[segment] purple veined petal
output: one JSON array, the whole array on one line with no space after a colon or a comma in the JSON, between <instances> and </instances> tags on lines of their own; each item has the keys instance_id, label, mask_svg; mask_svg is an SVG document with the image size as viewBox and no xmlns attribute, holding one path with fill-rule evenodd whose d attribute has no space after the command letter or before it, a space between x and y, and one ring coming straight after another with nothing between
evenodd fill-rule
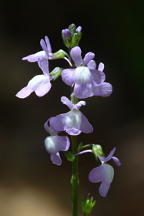
<instances>
[{"instance_id":1,"label":"purple veined petal","mask_svg":"<svg viewBox=\"0 0 144 216\"><path fill-rule=\"evenodd\" d=\"M48 53L52 53L52 50L49 38L47 37L49 36L45 36L45 40L48 51Z\"/></svg>"},{"instance_id":2,"label":"purple veined petal","mask_svg":"<svg viewBox=\"0 0 144 216\"><path fill-rule=\"evenodd\" d=\"M33 91L33 90L26 86L27 87L22 88L16 95L16 97L23 99L29 96Z\"/></svg>"},{"instance_id":3,"label":"purple veined petal","mask_svg":"<svg viewBox=\"0 0 144 216\"><path fill-rule=\"evenodd\" d=\"M112 159L113 156L116 150L116 147L114 147L110 152L108 156L104 158L104 161L105 163Z\"/></svg>"},{"instance_id":4,"label":"purple veined petal","mask_svg":"<svg viewBox=\"0 0 144 216\"><path fill-rule=\"evenodd\" d=\"M42 71L42 72L48 76L49 76L49 63L47 59L41 59L43 60L38 60L38 65Z\"/></svg>"},{"instance_id":5,"label":"purple veined petal","mask_svg":"<svg viewBox=\"0 0 144 216\"><path fill-rule=\"evenodd\" d=\"M91 74L91 73L88 67L82 66L78 67L77 67L74 72L74 82L77 84L85 84L91 82L92 77Z\"/></svg>"},{"instance_id":6,"label":"purple veined petal","mask_svg":"<svg viewBox=\"0 0 144 216\"><path fill-rule=\"evenodd\" d=\"M97 85L98 84L94 84L93 89L94 95L97 96L107 97L111 95L112 93L112 85L110 83L104 82L104 83Z\"/></svg>"},{"instance_id":7,"label":"purple veined petal","mask_svg":"<svg viewBox=\"0 0 144 216\"><path fill-rule=\"evenodd\" d=\"M64 126L63 121L65 114L61 114L59 115L58 115L54 117L49 118L48 120L50 124L50 128L51 126L55 131L59 132L60 131L64 131Z\"/></svg>"},{"instance_id":8,"label":"purple veined petal","mask_svg":"<svg viewBox=\"0 0 144 216\"><path fill-rule=\"evenodd\" d=\"M59 152L51 154L50 153L50 158L53 164L58 165L56 166L61 166L62 162Z\"/></svg>"},{"instance_id":9,"label":"purple veined petal","mask_svg":"<svg viewBox=\"0 0 144 216\"><path fill-rule=\"evenodd\" d=\"M81 132L79 129L75 128L65 128L65 130L69 135L74 136L78 136Z\"/></svg>"},{"instance_id":10,"label":"purple veined petal","mask_svg":"<svg viewBox=\"0 0 144 216\"><path fill-rule=\"evenodd\" d=\"M73 107L74 105L72 103L67 97L63 96L61 98L61 102L67 106L70 110L74 108Z\"/></svg>"},{"instance_id":11,"label":"purple veined petal","mask_svg":"<svg viewBox=\"0 0 144 216\"><path fill-rule=\"evenodd\" d=\"M70 55L75 64L76 67L77 65L77 67L81 65L83 63L81 55L81 50L79 46L75 46L77 47L72 48L70 52Z\"/></svg>"},{"instance_id":12,"label":"purple veined petal","mask_svg":"<svg viewBox=\"0 0 144 216\"><path fill-rule=\"evenodd\" d=\"M44 142L46 149L49 153L55 153L61 151L66 151L68 150L70 146L70 142L68 137L66 136L59 136L55 135L57 136L50 136L46 137Z\"/></svg>"},{"instance_id":13,"label":"purple veined petal","mask_svg":"<svg viewBox=\"0 0 144 216\"><path fill-rule=\"evenodd\" d=\"M40 42L40 44L42 48L46 53L48 56L48 52L46 44L44 39L41 39Z\"/></svg>"},{"instance_id":14,"label":"purple veined petal","mask_svg":"<svg viewBox=\"0 0 144 216\"><path fill-rule=\"evenodd\" d=\"M56 142L59 142L59 151L67 151L68 150L70 146L70 142L68 137L66 136L57 136L58 141Z\"/></svg>"},{"instance_id":15,"label":"purple veined petal","mask_svg":"<svg viewBox=\"0 0 144 216\"><path fill-rule=\"evenodd\" d=\"M80 109L82 107L80 106L85 106L86 104L86 102L84 101L79 101L78 103L73 106L77 109Z\"/></svg>"},{"instance_id":16,"label":"purple veined petal","mask_svg":"<svg viewBox=\"0 0 144 216\"><path fill-rule=\"evenodd\" d=\"M57 133L53 128L49 126L49 118L44 124L44 129L52 136L58 135L57 134Z\"/></svg>"},{"instance_id":17,"label":"purple veined petal","mask_svg":"<svg viewBox=\"0 0 144 216\"><path fill-rule=\"evenodd\" d=\"M50 81L46 81L48 82L42 83L35 89L35 92L38 97L42 97L43 96L49 92L51 88L51 84Z\"/></svg>"},{"instance_id":18,"label":"purple veined petal","mask_svg":"<svg viewBox=\"0 0 144 216\"><path fill-rule=\"evenodd\" d=\"M87 67L91 70L95 70L96 68L96 62L94 60L90 60L88 64L87 63Z\"/></svg>"},{"instance_id":19,"label":"purple veined petal","mask_svg":"<svg viewBox=\"0 0 144 216\"><path fill-rule=\"evenodd\" d=\"M29 55L25 57L22 58L22 60L27 60L29 62L38 62L38 60L48 59L48 57L45 51L40 51L34 54L30 55Z\"/></svg>"},{"instance_id":20,"label":"purple veined petal","mask_svg":"<svg viewBox=\"0 0 144 216\"><path fill-rule=\"evenodd\" d=\"M92 84L91 83L88 83L84 84L75 84L74 89L74 96L80 99L89 98L87 97L92 97L94 95L93 92Z\"/></svg>"},{"instance_id":21,"label":"purple veined petal","mask_svg":"<svg viewBox=\"0 0 144 216\"><path fill-rule=\"evenodd\" d=\"M102 182L100 185L99 189L99 193L102 197L106 197L109 190L111 184L108 182Z\"/></svg>"},{"instance_id":22,"label":"purple veined petal","mask_svg":"<svg viewBox=\"0 0 144 216\"><path fill-rule=\"evenodd\" d=\"M68 112L63 115L63 120L62 120L64 127L64 131L65 131L70 135L76 136L80 134L82 132L80 128L81 126L81 112L78 110L72 110Z\"/></svg>"},{"instance_id":23,"label":"purple veined petal","mask_svg":"<svg viewBox=\"0 0 144 216\"><path fill-rule=\"evenodd\" d=\"M84 133L92 133L93 132L93 128L89 121L88 120L84 115L85 114L81 113L81 123L80 130Z\"/></svg>"},{"instance_id":24,"label":"purple veined petal","mask_svg":"<svg viewBox=\"0 0 144 216\"><path fill-rule=\"evenodd\" d=\"M92 169L89 174L88 177L89 181L93 183L104 182L111 183L113 179L114 175L114 170L112 166L108 164L104 163L106 164L103 164L97 167Z\"/></svg>"},{"instance_id":25,"label":"purple veined petal","mask_svg":"<svg viewBox=\"0 0 144 216\"><path fill-rule=\"evenodd\" d=\"M89 173L88 178L90 182L94 183L98 183L103 181L104 172L103 169L102 165L100 166L99 166L95 168L92 169Z\"/></svg>"},{"instance_id":26,"label":"purple veined petal","mask_svg":"<svg viewBox=\"0 0 144 216\"><path fill-rule=\"evenodd\" d=\"M104 64L101 62L98 67L98 70L102 72L104 69Z\"/></svg>"},{"instance_id":27,"label":"purple veined petal","mask_svg":"<svg viewBox=\"0 0 144 216\"><path fill-rule=\"evenodd\" d=\"M61 74L62 75L62 79L64 83L70 86L73 86L74 84L74 73L75 69L64 69Z\"/></svg>"},{"instance_id":28,"label":"purple veined petal","mask_svg":"<svg viewBox=\"0 0 144 216\"><path fill-rule=\"evenodd\" d=\"M94 53L90 52L88 52L84 57L83 61L83 65L86 66L87 66L87 65L90 61L94 59L95 55Z\"/></svg>"},{"instance_id":29,"label":"purple veined petal","mask_svg":"<svg viewBox=\"0 0 144 216\"><path fill-rule=\"evenodd\" d=\"M121 162L120 161L117 157L112 157L113 160L117 166L121 166Z\"/></svg>"},{"instance_id":30,"label":"purple veined petal","mask_svg":"<svg viewBox=\"0 0 144 216\"><path fill-rule=\"evenodd\" d=\"M51 86L51 84L49 80L49 77L45 75L38 75L34 77L33 77L29 82L27 86L29 88L33 90L34 92L35 90L36 95L40 97L45 95L50 90Z\"/></svg>"},{"instance_id":31,"label":"purple veined petal","mask_svg":"<svg viewBox=\"0 0 144 216\"><path fill-rule=\"evenodd\" d=\"M104 82L105 81L105 77L106 77L104 72L102 72L97 70L93 70L95 71L92 71L92 76L95 83L96 81L96 84L100 84Z\"/></svg>"}]
</instances>

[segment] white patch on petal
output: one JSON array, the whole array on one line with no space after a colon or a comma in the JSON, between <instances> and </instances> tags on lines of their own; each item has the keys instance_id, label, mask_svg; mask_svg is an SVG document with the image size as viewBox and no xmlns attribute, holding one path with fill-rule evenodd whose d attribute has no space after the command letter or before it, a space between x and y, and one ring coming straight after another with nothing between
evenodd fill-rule
<instances>
[{"instance_id":1,"label":"white patch on petal","mask_svg":"<svg viewBox=\"0 0 144 216\"><path fill-rule=\"evenodd\" d=\"M81 112L78 110L73 110L69 112L65 115L65 117L63 121L65 122L63 122L65 126L66 129L71 129L69 128L73 129L71 128L75 129L73 128L79 129L81 126L81 120L82 122L81 117Z\"/></svg>"},{"instance_id":2,"label":"white patch on petal","mask_svg":"<svg viewBox=\"0 0 144 216\"><path fill-rule=\"evenodd\" d=\"M29 81L28 86L30 88L34 91L38 88L39 85L44 84L48 82L49 82L50 79L49 76L45 75L38 75L34 77Z\"/></svg>"},{"instance_id":3,"label":"white patch on petal","mask_svg":"<svg viewBox=\"0 0 144 216\"><path fill-rule=\"evenodd\" d=\"M81 66L79 68L78 66L75 70L74 76L76 76L74 78L76 83L80 84L84 84L85 83L90 82L91 78L91 73L89 69L87 68L89 67Z\"/></svg>"},{"instance_id":4,"label":"white patch on petal","mask_svg":"<svg viewBox=\"0 0 144 216\"><path fill-rule=\"evenodd\" d=\"M45 139L45 144L46 150L50 153L56 153L57 151L56 143L55 140L56 136L50 136Z\"/></svg>"}]
</instances>

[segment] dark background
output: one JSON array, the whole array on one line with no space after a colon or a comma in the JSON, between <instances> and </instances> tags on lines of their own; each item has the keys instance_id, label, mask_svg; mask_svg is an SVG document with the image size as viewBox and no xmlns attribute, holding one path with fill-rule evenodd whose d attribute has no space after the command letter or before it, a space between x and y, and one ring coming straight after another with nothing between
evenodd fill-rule
<instances>
[{"instance_id":1,"label":"dark background","mask_svg":"<svg viewBox=\"0 0 144 216\"><path fill-rule=\"evenodd\" d=\"M87 116L95 129L94 134L81 136L86 143L99 143L103 145L105 152L109 152L115 145L117 149L116 155L121 159L123 165L119 168L115 167L115 178L107 198L100 198L98 194L98 186L87 181L87 174L95 165L93 158L89 155L82 156L80 160L80 178L81 184L80 193L80 197L86 196L89 191L97 198L97 205L93 215L115 215L119 216L124 215L135 215L139 216L143 215L144 172L143 173L144 157L144 148L143 144L144 140L144 99L144 74L143 55L144 45L143 40L144 36L143 25L144 18L143 14L144 6L142 1L50 1L35 1L21 0L7 1L1 0L0 5L0 68L1 73L0 84L1 88L0 95L1 102L0 106L1 110L0 127L0 215L5 216L36 216L57 215L61 216L70 215L70 182L71 165L64 160L62 167L53 166L49 160L49 156L44 148L43 141L47 135L43 128L43 124L47 118L68 110L60 102L60 96L69 94L69 88L59 80L55 83L53 83L53 87L49 94L41 98L37 98L34 94L24 100L17 99L15 95L34 75L39 74L40 71L36 64L32 64L20 61L22 57L40 50L39 40L47 34L51 41L53 51L64 48L61 38L61 30L70 24L74 23L83 27L83 37L80 44L84 54L89 51L95 52L97 64L101 61L105 63L105 72L107 76L107 81L112 83L114 90L112 96L108 98L97 98L95 97L87 99L87 106L82 109L83 113ZM64 64L63 60L50 63L50 68Z\"/></svg>"}]
</instances>

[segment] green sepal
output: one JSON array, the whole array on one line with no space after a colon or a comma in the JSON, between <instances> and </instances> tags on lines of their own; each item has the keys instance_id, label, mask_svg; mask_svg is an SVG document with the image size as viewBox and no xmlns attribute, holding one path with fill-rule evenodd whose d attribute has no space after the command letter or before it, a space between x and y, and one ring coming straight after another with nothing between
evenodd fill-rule
<instances>
[{"instance_id":1,"label":"green sepal","mask_svg":"<svg viewBox=\"0 0 144 216\"><path fill-rule=\"evenodd\" d=\"M86 215L91 213L96 204L96 200L91 196L88 196L87 198L82 201L82 210L85 215L86 213Z\"/></svg>"},{"instance_id":2,"label":"green sepal","mask_svg":"<svg viewBox=\"0 0 144 216\"><path fill-rule=\"evenodd\" d=\"M97 144L98 145L94 144L93 144L92 148L92 152L93 152L96 158L98 158L100 156L104 156L104 155L101 145Z\"/></svg>"},{"instance_id":3,"label":"green sepal","mask_svg":"<svg viewBox=\"0 0 144 216\"><path fill-rule=\"evenodd\" d=\"M71 45L71 49L72 48L78 45L81 38L81 32L79 33L74 33L72 37Z\"/></svg>"},{"instance_id":4,"label":"green sepal","mask_svg":"<svg viewBox=\"0 0 144 216\"><path fill-rule=\"evenodd\" d=\"M66 38L62 36L64 44L67 48L70 48L71 46L71 39Z\"/></svg>"},{"instance_id":5,"label":"green sepal","mask_svg":"<svg viewBox=\"0 0 144 216\"><path fill-rule=\"evenodd\" d=\"M51 77L52 75L53 80L55 80L61 76L62 69L60 67L56 67L55 69L54 67L54 70L50 72Z\"/></svg>"},{"instance_id":6,"label":"green sepal","mask_svg":"<svg viewBox=\"0 0 144 216\"><path fill-rule=\"evenodd\" d=\"M57 51L58 52L53 53L53 55L55 58L56 59L61 59L65 57L68 57L68 54L63 50L61 49Z\"/></svg>"},{"instance_id":7,"label":"green sepal","mask_svg":"<svg viewBox=\"0 0 144 216\"><path fill-rule=\"evenodd\" d=\"M76 30L76 25L74 24L72 24L68 26L68 28L72 34L74 34Z\"/></svg>"},{"instance_id":8,"label":"green sepal","mask_svg":"<svg viewBox=\"0 0 144 216\"><path fill-rule=\"evenodd\" d=\"M74 161L75 157L71 151L67 151L65 152L64 153L65 157L66 155L67 160L71 162Z\"/></svg>"}]
</instances>

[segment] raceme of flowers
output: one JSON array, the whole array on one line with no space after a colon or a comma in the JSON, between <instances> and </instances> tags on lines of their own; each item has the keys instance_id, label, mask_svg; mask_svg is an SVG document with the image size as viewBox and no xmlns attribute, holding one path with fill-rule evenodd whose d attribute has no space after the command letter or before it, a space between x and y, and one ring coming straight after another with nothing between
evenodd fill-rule
<instances>
[{"instance_id":1,"label":"raceme of flowers","mask_svg":"<svg viewBox=\"0 0 144 216\"><path fill-rule=\"evenodd\" d=\"M62 30L62 36L65 46L69 49L69 53L61 49L53 53L49 39L46 35L44 39L39 40L42 50L33 54L27 56L21 59L30 62L36 62L42 73L33 77L24 88L23 88L15 95L19 98L23 99L29 96L34 92L39 97L46 95L51 90L52 84L55 81L60 77L65 84L71 87L72 91L70 97L70 99L64 96L61 97L61 102L67 106L71 110L53 117L49 117L44 126L49 135L45 138L44 143L47 152L49 153L51 162L56 165L60 166L62 163L61 154L68 151L72 153L70 141L70 136L77 136L83 133L93 133L93 127L85 115L80 111L81 107L86 105L86 101L79 101L79 99L84 99L95 96L95 97L109 97L112 93L112 85L108 82L106 82L106 76L104 72L104 64L101 62L96 64L94 52L88 52L82 58L82 51L79 45L79 40L80 42L82 28L81 26L77 27L71 25L67 28ZM99 160L101 164L90 171L88 175L89 181L93 183L100 183L99 194L104 197L106 196L114 177L114 169L108 162L111 158L118 167L121 164L118 158L113 156L116 149L114 148L106 158L101 148L100 152L95 144L91 145L87 144L78 149L78 154L74 155L74 158L80 156L81 154L89 152L93 154L97 161ZM58 59L64 59L68 64L67 68L57 67L51 70L50 67L50 62ZM61 133L66 133L65 135L61 135ZM89 148L83 150L86 146Z\"/></svg>"}]
</instances>

